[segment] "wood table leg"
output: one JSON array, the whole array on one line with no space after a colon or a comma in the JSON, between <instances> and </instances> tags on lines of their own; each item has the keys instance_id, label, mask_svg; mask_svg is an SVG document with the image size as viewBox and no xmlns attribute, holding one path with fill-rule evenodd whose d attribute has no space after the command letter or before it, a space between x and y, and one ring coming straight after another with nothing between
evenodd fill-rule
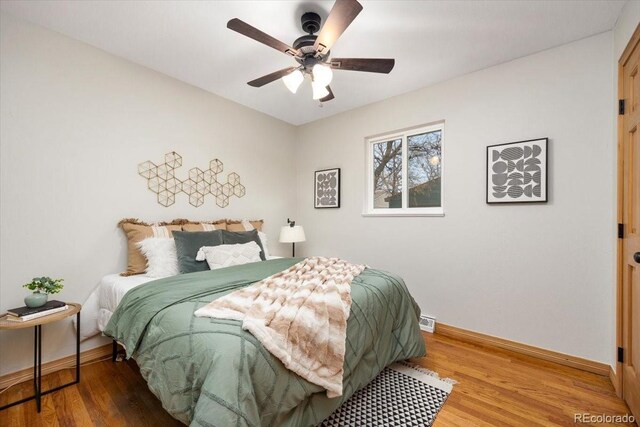
<instances>
[{"instance_id":1,"label":"wood table leg","mask_svg":"<svg viewBox=\"0 0 640 427\"><path fill-rule=\"evenodd\" d=\"M37 362L37 389L35 399L36 397L37 412L40 413L41 411L41 402L42 390L41 386L42 372L42 357L41 353L42 345L42 334L41 330L43 325L37 325Z\"/></svg>"},{"instance_id":2,"label":"wood table leg","mask_svg":"<svg viewBox=\"0 0 640 427\"><path fill-rule=\"evenodd\" d=\"M80 312L76 313L77 318L76 327L77 325L76 334L76 384L80 382Z\"/></svg>"}]
</instances>

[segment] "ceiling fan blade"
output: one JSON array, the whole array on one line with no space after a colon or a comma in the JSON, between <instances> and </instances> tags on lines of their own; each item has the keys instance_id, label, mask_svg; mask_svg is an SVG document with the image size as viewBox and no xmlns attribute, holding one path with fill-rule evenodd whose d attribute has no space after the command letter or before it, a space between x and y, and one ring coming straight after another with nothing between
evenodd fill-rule
<instances>
[{"instance_id":1,"label":"ceiling fan blade","mask_svg":"<svg viewBox=\"0 0 640 427\"><path fill-rule=\"evenodd\" d=\"M265 85L281 78L287 75L296 70L297 67L290 67L283 69L266 75L251 81L247 84L253 87L261 87Z\"/></svg>"},{"instance_id":2,"label":"ceiling fan blade","mask_svg":"<svg viewBox=\"0 0 640 427\"><path fill-rule=\"evenodd\" d=\"M336 1L330 12L328 17L321 29L315 42L314 48L318 53L325 54L329 51L335 42L363 9L362 5L356 0L336 0Z\"/></svg>"},{"instance_id":3,"label":"ceiling fan blade","mask_svg":"<svg viewBox=\"0 0 640 427\"><path fill-rule=\"evenodd\" d=\"M328 90L329 94L326 96L318 100L321 102L326 102L331 100L335 98L335 97L330 86L327 86L326 89Z\"/></svg>"},{"instance_id":4,"label":"ceiling fan blade","mask_svg":"<svg viewBox=\"0 0 640 427\"><path fill-rule=\"evenodd\" d=\"M330 62L332 69L343 70L368 72L381 73L389 74L394 67L395 63L395 59L362 58L332 58Z\"/></svg>"},{"instance_id":5,"label":"ceiling fan blade","mask_svg":"<svg viewBox=\"0 0 640 427\"><path fill-rule=\"evenodd\" d=\"M239 19L235 18L228 21L227 26L230 29L255 40L266 45L291 56L298 56L299 52L295 49L269 35L263 32Z\"/></svg>"}]
</instances>

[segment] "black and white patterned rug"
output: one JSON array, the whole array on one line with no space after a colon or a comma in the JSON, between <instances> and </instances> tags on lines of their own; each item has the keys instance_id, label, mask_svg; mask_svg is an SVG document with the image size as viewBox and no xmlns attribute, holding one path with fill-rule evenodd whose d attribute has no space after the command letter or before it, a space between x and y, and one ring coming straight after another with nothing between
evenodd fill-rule
<instances>
[{"instance_id":1,"label":"black and white patterned rug","mask_svg":"<svg viewBox=\"0 0 640 427\"><path fill-rule=\"evenodd\" d=\"M439 379L435 373L403 363L396 363L384 369L372 382L357 392L331 415L321 423L320 427L418 427L431 426L451 391L455 381L446 379Z\"/></svg>"}]
</instances>

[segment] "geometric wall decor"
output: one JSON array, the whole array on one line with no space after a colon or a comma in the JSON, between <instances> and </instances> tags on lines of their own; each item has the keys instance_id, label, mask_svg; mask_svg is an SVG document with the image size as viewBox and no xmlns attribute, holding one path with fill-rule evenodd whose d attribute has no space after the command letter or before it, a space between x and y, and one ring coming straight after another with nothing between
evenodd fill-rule
<instances>
[{"instance_id":1,"label":"geometric wall decor","mask_svg":"<svg viewBox=\"0 0 640 427\"><path fill-rule=\"evenodd\" d=\"M547 157L548 138L531 140L490 146L487 147L486 200L487 204L510 203L518 203L547 202Z\"/></svg>"},{"instance_id":2,"label":"geometric wall decor","mask_svg":"<svg viewBox=\"0 0 640 427\"><path fill-rule=\"evenodd\" d=\"M340 208L340 168L333 168L335 169L330 169L315 171L314 190L314 208Z\"/></svg>"},{"instance_id":3,"label":"geometric wall decor","mask_svg":"<svg viewBox=\"0 0 640 427\"><path fill-rule=\"evenodd\" d=\"M246 194L246 189L240 182L240 176L234 172L228 174L223 184L220 180L223 170L223 164L219 159L214 159L209 162L209 167L205 170L195 167L189 170L188 178L181 180L175 177L176 169L182 166L182 158L177 152L170 152L165 155L164 163L156 164L150 161L146 161L138 165L138 173L147 180L147 188L155 193L159 204L166 207L173 205L178 194L185 193L189 198L189 203L196 208L204 204L205 196L210 195L214 196L217 206L223 208L228 206L230 197L235 196L239 198Z\"/></svg>"}]
</instances>

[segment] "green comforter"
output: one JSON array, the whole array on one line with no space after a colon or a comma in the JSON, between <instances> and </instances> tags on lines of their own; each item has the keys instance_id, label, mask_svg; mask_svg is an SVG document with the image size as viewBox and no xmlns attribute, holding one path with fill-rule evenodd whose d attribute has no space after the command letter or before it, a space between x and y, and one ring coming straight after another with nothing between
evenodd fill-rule
<instances>
[{"instance_id":1,"label":"green comforter","mask_svg":"<svg viewBox=\"0 0 640 427\"><path fill-rule=\"evenodd\" d=\"M196 426L314 426L329 415L356 391L366 385L386 366L395 361L425 355L425 345L418 326L419 309L399 277L379 270L367 269L352 281L352 305L347 330L343 396L332 399L327 398L325 389L304 380L288 370L249 333L243 330L239 321L194 317L194 311L213 300L290 267L302 259L288 258L176 276L147 283L128 291L103 332L124 344L128 357L134 357L151 390L162 402L164 408L179 421Z\"/></svg>"}]
</instances>

